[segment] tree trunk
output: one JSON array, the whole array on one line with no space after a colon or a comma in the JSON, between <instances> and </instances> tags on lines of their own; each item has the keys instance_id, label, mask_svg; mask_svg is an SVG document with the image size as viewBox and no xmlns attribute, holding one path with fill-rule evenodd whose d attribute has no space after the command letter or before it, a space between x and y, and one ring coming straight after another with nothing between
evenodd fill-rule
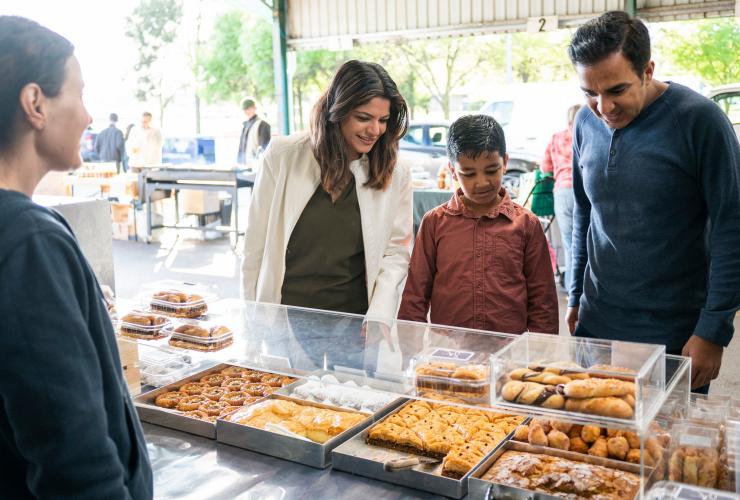
<instances>
[{"instance_id":1,"label":"tree trunk","mask_svg":"<svg viewBox=\"0 0 740 500\"><path fill-rule=\"evenodd\" d=\"M197 135L201 135L201 119L200 102L200 98L196 93L195 98L195 130Z\"/></svg>"}]
</instances>

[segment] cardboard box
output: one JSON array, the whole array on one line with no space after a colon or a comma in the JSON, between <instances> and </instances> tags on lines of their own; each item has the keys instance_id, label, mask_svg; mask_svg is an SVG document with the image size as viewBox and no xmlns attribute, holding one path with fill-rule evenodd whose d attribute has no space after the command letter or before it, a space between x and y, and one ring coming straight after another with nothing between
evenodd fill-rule
<instances>
[{"instance_id":1,"label":"cardboard box","mask_svg":"<svg viewBox=\"0 0 740 500\"><path fill-rule=\"evenodd\" d=\"M135 174L127 173L118 175L110 179L110 186L108 194L111 197L116 197L120 202L129 201L138 198L138 176Z\"/></svg>"},{"instance_id":2,"label":"cardboard box","mask_svg":"<svg viewBox=\"0 0 740 500\"><path fill-rule=\"evenodd\" d=\"M179 195L179 203L183 212L187 214L207 214L219 212L220 208L218 192L212 191L182 190Z\"/></svg>"},{"instance_id":3,"label":"cardboard box","mask_svg":"<svg viewBox=\"0 0 740 500\"><path fill-rule=\"evenodd\" d=\"M139 367L139 362L138 347L136 341L130 341L126 339L117 338L118 347L123 374L128 386L130 394L137 395L141 392L141 379Z\"/></svg>"},{"instance_id":4,"label":"cardboard box","mask_svg":"<svg viewBox=\"0 0 740 500\"><path fill-rule=\"evenodd\" d=\"M120 222L129 222L133 220L133 209L131 205L127 203L111 203L111 219L113 223Z\"/></svg>"},{"instance_id":5,"label":"cardboard box","mask_svg":"<svg viewBox=\"0 0 740 500\"><path fill-rule=\"evenodd\" d=\"M135 231L133 223L125 222L112 222L112 238L118 240L131 240L135 239Z\"/></svg>"}]
</instances>

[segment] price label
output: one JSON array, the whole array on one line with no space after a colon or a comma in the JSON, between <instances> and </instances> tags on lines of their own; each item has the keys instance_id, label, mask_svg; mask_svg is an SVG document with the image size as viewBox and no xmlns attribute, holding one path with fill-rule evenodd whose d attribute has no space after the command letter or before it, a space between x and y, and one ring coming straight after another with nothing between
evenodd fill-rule
<instances>
[{"instance_id":1,"label":"price label","mask_svg":"<svg viewBox=\"0 0 740 500\"><path fill-rule=\"evenodd\" d=\"M435 350L431 353L431 357L438 359L461 361L467 361L473 357L475 353L468 351L463 351L448 349L442 349L440 348Z\"/></svg>"},{"instance_id":2,"label":"price label","mask_svg":"<svg viewBox=\"0 0 740 500\"><path fill-rule=\"evenodd\" d=\"M680 437L679 441L681 446L687 446L705 448L710 448L712 444L711 439L708 437L693 435L689 434L685 434Z\"/></svg>"},{"instance_id":3,"label":"price label","mask_svg":"<svg viewBox=\"0 0 740 500\"><path fill-rule=\"evenodd\" d=\"M527 23L527 32L532 33L551 31L558 29L558 16L540 16L538 17L532 17L528 18Z\"/></svg>"}]
</instances>

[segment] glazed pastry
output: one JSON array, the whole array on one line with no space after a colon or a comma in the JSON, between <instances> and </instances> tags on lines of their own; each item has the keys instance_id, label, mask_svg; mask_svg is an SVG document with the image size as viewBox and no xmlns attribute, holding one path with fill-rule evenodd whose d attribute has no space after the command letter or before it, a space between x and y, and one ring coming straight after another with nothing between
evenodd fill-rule
<instances>
[{"instance_id":1,"label":"glazed pastry","mask_svg":"<svg viewBox=\"0 0 740 500\"><path fill-rule=\"evenodd\" d=\"M565 403L565 399L558 392L556 386L547 386L532 382L512 381L506 383L502 389L502 396L505 400L521 404L540 406L547 408L556 409L562 408Z\"/></svg>"},{"instance_id":2,"label":"glazed pastry","mask_svg":"<svg viewBox=\"0 0 740 500\"><path fill-rule=\"evenodd\" d=\"M621 431L619 429L615 429L607 428L606 430L606 434L607 438L610 438L618 436Z\"/></svg>"},{"instance_id":3,"label":"glazed pastry","mask_svg":"<svg viewBox=\"0 0 740 500\"><path fill-rule=\"evenodd\" d=\"M586 454L588 453L589 447L581 438L577 436L570 438L570 451Z\"/></svg>"},{"instance_id":4,"label":"glazed pastry","mask_svg":"<svg viewBox=\"0 0 740 500\"><path fill-rule=\"evenodd\" d=\"M233 392L228 392L219 400L225 402L231 406L242 406L244 403L246 398L251 395L241 391L231 391Z\"/></svg>"},{"instance_id":5,"label":"glazed pastry","mask_svg":"<svg viewBox=\"0 0 740 500\"><path fill-rule=\"evenodd\" d=\"M193 395L191 396L187 396L181 399L176 407L177 410L185 412L197 410L201 405L209 400L205 396L199 395Z\"/></svg>"},{"instance_id":6,"label":"glazed pastry","mask_svg":"<svg viewBox=\"0 0 740 500\"><path fill-rule=\"evenodd\" d=\"M202 383L198 382L189 383L184 385L179 388L180 392L184 393L190 396L198 395L202 393L208 386Z\"/></svg>"},{"instance_id":7,"label":"glazed pastry","mask_svg":"<svg viewBox=\"0 0 740 500\"><path fill-rule=\"evenodd\" d=\"M276 387L282 387L282 379L284 378L278 375L270 374L265 374L261 379L261 383Z\"/></svg>"},{"instance_id":8,"label":"glazed pastry","mask_svg":"<svg viewBox=\"0 0 740 500\"><path fill-rule=\"evenodd\" d=\"M550 447L568 451L570 448L570 440L566 434L556 429L552 429L547 436L548 442Z\"/></svg>"},{"instance_id":9,"label":"glazed pastry","mask_svg":"<svg viewBox=\"0 0 740 500\"><path fill-rule=\"evenodd\" d=\"M244 379L251 383L255 383L260 382L265 373L260 371L252 370L245 370L238 375L234 376L239 376Z\"/></svg>"},{"instance_id":10,"label":"glazed pastry","mask_svg":"<svg viewBox=\"0 0 740 500\"><path fill-rule=\"evenodd\" d=\"M565 402L565 410L610 417L619 418L631 418L634 413L634 409L628 404L619 398L613 397L596 397L585 399L567 399Z\"/></svg>"},{"instance_id":11,"label":"glazed pastry","mask_svg":"<svg viewBox=\"0 0 740 500\"><path fill-rule=\"evenodd\" d=\"M607 449L609 457L621 460L625 460L626 457L629 450L629 444L626 438L621 436L615 436L607 439Z\"/></svg>"},{"instance_id":12,"label":"glazed pastry","mask_svg":"<svg viewBox=\"0 0 740 500\"><path fill-rule=\"evenodd\" d=\"M551 427L556 429L566 434L568 434L574 425L570 423L553 420L551 420L550 423Z\"/></svg>"},{"instance_id":13,"label":"glazed pastry","mask_svg":"<svg viewBox=\"0 0 740 500\"><path fill-rule=\"evenodd\" d=\"M545 434L549 433L552 427L549 419L544 418L540 417L536 417L531 420L530 426L538 426L542 428Z\"/></svg>"},{"instance_id":14,"label":"glazed pastry","mask_svg":"<svg viewBox=\"0 0 740 500\"><path fill-rule=\"evenodd\" d=\"M199 410L204 412L210 416L219 416L223 410L225 408L229 406L226 402L220 401L214 401L210 400L200 405Z\"/></svg>"},{"instance_id":15,"label":"glazed pastry","mask_svg":"<svg viewBox=\"0 0 740 500\"><path fill-rule=\"evenodd\" d=\"M582 427L580 436L585 443L593 443L601 436L602 430L600 427L591 425L586 425Z\"/></svg>"},{"instance_id":16,"label":"glazed pastry","mask_svg":"<svg viewBox=\"0 0 740 500\"><path fill-rule=\"evenodd\" d=\"M628 452L625 459L627 462L634 463L640 463L641 458L640 449L638 448L633 448L628 451Z\"/></svg>"},{"instance_id":17,"label":"glazed pastry","mask_svg":"<svg viewBox=\"0 0 740 500\"><path fill-rule=\"evenodd\" d=\"M631 431L626 431L622 434L627 440L630 448L640 448L640 441L639 437L635 432Z\"/></svg>"},{"instance_id":18,"label":"glazed pastry","mask_svg":"<svg viewBox=\"0 0 740 500\"><path fill-rule=\"evenodd\" d=\"M225 375L216 373L217 374L213 374L207 375L201 378L200 382L213 387L220 386L226 379Z\"/></svg>"},{"instance_id":19,"label":"glazed pastry","mask_svg":"<svg viewBox=\"0 0 740 500\"><path fill-rule=\"evenodd\" d=\"M529 444L541 446L548 446L549 442L547 436L541 426L530 426L528 437Z\"/></svg>"},{"instance_id":20,"label":"glazed pastry","mask_svg":"<svg viewBox=\"0 0 740 500\"><path fill-rule=\"evenodd\" d=\"M488 376L488 370L486 366L482 365L465 365L457 368L455 370L452 374L451 377L455 379L470 380L485 380Z\"/></svg>"},{"instance_id":21,"label":"glazed pastry","mask_svg":"<svg viewBox=\"0 0 740 500\"><path fill-rule=\"evenodd\" d=\"M190 295L183 292L175 290L167 290L158 292L153 295L150 307L154 310L161 311L168 314L181 317L194 318L204 315L207 311L207 306L202 296L194 294Z\"/></svg>"},{"instance_id":22,"label":"glazed pastry","mask_svg":"<svg viewBox=\"0 0 740 500\"><path fill-rule=\"evenodd\" d=\"M205 352L210 352L220 350L230 346L233 342L233 337L228 337L224 339L216 342L204 344L186 340L174 338L170 338L169 345L175 347Z\"/></svg>"},{"instance_id":23,"label":"glazed pastry","mask_svg":"<svg viewBox=\"0 0 740 500\"><path fill-rule=\"evenodd\" d=\"M483 480L559 497L607 500L633 500L639 492L640 482L639 475L588 463L569 460L549 455L507 450L499 457L491 468L482 475Z\"/></svg>"},{"instance_id":24,"label":"glazed pastry","mask_svg":"<svg viewBox=\"0 0 740 500\"><path fill-rule=\"evenodd\" d=\"M530 430L529 426L524 425L517 427L517 428L513 437L514 440L522 442L528 442L528 438Z\"/></svg>"},{"instance_id":25,"label":"glazed pastry","mask_svg":"<svg viewBox=\"0 0 740 500\"><path fill-rule=\"evenodd\" d=\"M221 385L221 386L227 389L227 392L241 391L243 387L247 384L247 381L241 378L226 378Z\"/></svg>"},{"instance_id":26,"label":"glazed pastry","mask_svg":"<svg viewBox=\"0 0 740 500\"><path fill-rule=\"evenodd\" d=\"M608 456L608 452L607 439L603 437L599 437L592 445L588 452L589 455L605 458L609 457Z\"/></svg>"},{"instance_id":27,"label":"glazed pastry","mask_svg":"<svg viewBox=\"0 0 740 500\"><path fill-rule=\"evenodd\" d=\"M144 313L132 312L121 317L121 321L124 322L142 326L147 327L158 326L162 326L167 322L166 318L161 317L161 316Z\"/></svg>"},{"instance_id":28,"label":"glazed pastry","mask_svg":"<svg viewBox=\"0 0 740 500\"><path fill-rule=\"evenodd\" d=\"M183 324L174 329L174 332L194 337L201 337L206 338L210 336L210 330L200 326L196 325L187 324Z\"/></svg>"},{"instance_id":29,"label":"glazed pastry","mask_svg":"<svg viewBox=\"0 0 740 500\"><path fill-rule=\"evenodd\" d=\"M569 438L580 437L581 437L581 433L583 428L583 425L578 424L574 424L568 433Z\"/></svg>"},{"instance_id":30,"label":"glazed pastry","mask_svg":"<svg viewBox=\"0 0 740 500\"><path fill-rule=\"evenodd\" d=\"M589 378L589 376L579 364L571 361L559 361L559 362L540 364L542 363L535 363L527 367L531 370L536 371L542 371L559 375L565 376L572 380Z\"/></svg>"},{"instance_id":31,"label":"glazed pastry","mask_svg":"<svg viewBox=\"0 0 740 500\"><path fill-rule=\"evenodd\" d=\"M531 370L527 368L520 368L512 371L509 375L512 380L517 380L541 383L548 385L555 385L568 383L572 380L568 377L544 371L540 372Z\"/></svg>"},{"instance_id":32,"label":"glazed pastry","mask_svg":"<svg viewBox=\"0 0 740 500\"><path fill-rule=\"evenodd\" d=\"M213 401L218 401L228 392L226 388L218 386L216 387L209 387L205 389L201 394Z\"/></svg>"},{"instance_id":33,"label":"glazed pastry","mask_svg":"<svg viewBox=\"0 0 740 500\"><path fill-rule=\"evenodd\" d=\"M185 396L182 392L169 391L171 392L166 392L157 396L155 400L155 405L160 407L169 408L175 408L178 404Z\"/></svg>"},{"instance_id":34,"label":"glazed pastry","mask_svg":"<svg viewBox=\"0 0 740 500\"><path fill-rule=\"evenodd\" d=\"M265 396L269 393L272 388L271 386L259 383L257 384L247 384L242 387L243 391L251 396L256 396L261 397Z\"/></svg>"},{"instance_id":35,"label":"glazed pastry","mask_svg":"<svg viewBox=\"0 0 740 500\"><path fill-rule=\"evenodd\" d=\"M439 377L449 377L457 368L456 364L449 362L430 362L419 366L415 369L416 375L421 375Z\"/></svg>"},{"instance_id":36,"label":"glazed pastry","mask_svg":"<svg viewBox=\"0 0 740 500\"><path fill-rule=\"evenodd\" d=\"M243 373L248 372L253 373L253 371L246 368L241 367L237 366L229 366L226 368L222 369L220 373L226 377L231 378L236 378L241 377ZM260 377L262 375L260 372Z\"/></svg>"},{"instance_id":37,"label":"glazed pastry","mask_svg":"<svg viewBox=\"0 0 740 500\"><path fill-rule=\"evenodd\" d=\"M597 378L595 379L577 380L566 383L563 390L564 395L569 398L575 398L579 399L629 395L634 395L635 391L634 383L615 379L601 379Z\"/></svg>"}]
</instances>

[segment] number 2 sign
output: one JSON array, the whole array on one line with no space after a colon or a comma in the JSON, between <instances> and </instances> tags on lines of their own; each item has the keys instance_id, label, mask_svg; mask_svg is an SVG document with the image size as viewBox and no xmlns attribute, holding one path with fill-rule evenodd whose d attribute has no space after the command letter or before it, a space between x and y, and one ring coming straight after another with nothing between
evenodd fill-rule
<instances>
[{"instance_id":1,"label":"number 2 sign","mask_svg":"<svg viewBox=\"0 0 740 500\"><path fill-rule=\"evenodd\" d=\"M532 17L528 18L527 23L527 32L532 33L550 31L558 29L558 16L540 16L538 17Z\"/></svg>"}]
</instances>

